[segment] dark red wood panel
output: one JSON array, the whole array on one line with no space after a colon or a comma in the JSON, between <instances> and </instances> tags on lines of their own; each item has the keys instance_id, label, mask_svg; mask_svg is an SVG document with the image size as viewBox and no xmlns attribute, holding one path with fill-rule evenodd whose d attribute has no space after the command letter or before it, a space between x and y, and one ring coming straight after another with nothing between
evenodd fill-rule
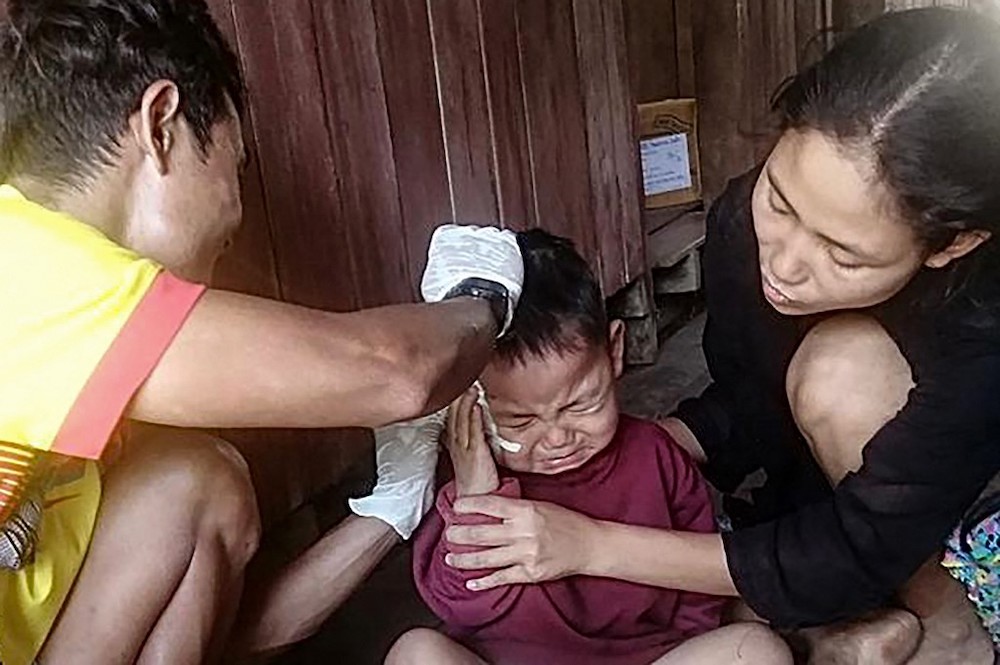
<instances>
[{"instance_id":1,"label":"dark red wood panel","mask_svg":"<svg viewBox=\"0 0 1000 665\"><path fill-rule=\"evenodd\" d=\"M591 203L587 133L577 61L572 0L517 0L518 20L522 58L522 73L528 122L529 144L532 159L539 225L556 233L574 238L581 252L592 261L596 258L595 223Z\"/></svg>"},{"instance_id":2,"label":"dark red wood panel","mask_svg":"<svg viewBox=\"0 0 1000 665\"><path fill-rule=\"evenodd\" d=\"M216 268L213 283L216 287L236 290L266 297L277 298L281 296L274 257L271 227L263 192L252 114L248 107L243 116L243 136L248 158L242 178L243 221L230 249L224 255ZM208 4L217 23L234 51L239 52L238 38L234 21L232 0L210 0Z\"/></svg>"},{"instance_id":3,"label":"dark red wood panel","mask_svg":"<svg viewBox=\"0 0 1000 665\"><path fill-rule=\"evenodd\" d=\"M518 45L517 0L479 0L480 26L485 63L485 74L490 112L495 181L500 222L506 227L521 229L536 226L538 222L535 212L535 196L521 73L521 55Z\"/></svg>"},{"instance_id":4,"label":"dark red wood panel","mask_svg":"<svg viewBox=\"0 0 1000 665\"><path fill-rule=\"evenodd\" d=\"M318 47L310 0L241 0L233 6L247 80L268 210L275 230L274 243L279 278L284 296L293 302L330 309L343 310L355 309L360 303L354 261L347 242L350 220L345 219L338 183L339 168L328 137L326 106L317 54Z\"/></svg>"},{"instance_id":5,"label":"dark red wood panel","mask_svg":"<svg viewBox=\"0 0 1000 665\"><path fill-rule=\"evenodd\" d=\"M425 262L426 249L433 229L439 224L452 220L452 209L430 30L426 0L373 0L387 109L392 136L392 148L410 272L410 280L414 287L414 296Z\"/></svg>"},{"instance_id":6,"label":"dark red wood panel","mask_svg":"<svg viewBox=\"0 0 1000 665\"><path fill-rule=\"evenodd\" d=\"M366 307L410 300L412 293L393 154L372 6L368 0L346 0L331 2L314 2L317 25L318 53L327 113L327 137L330 142L340 189L343 221L352 254L357 304ZM318 232L322 232L321 220L315 220Z\"/></svg>"},{"instance_id":7,"label":"dark red wood panel","mask_svg":"<svg viewBox=\"0 0 1000 665\"><path fill-rule=\"evenodd\" d=\"M601 0L573 0L573 10L577 40L577 56L589 149L590 191L589 195L595 227L596 245L599 249L594 257L595 270L604 285L615 285L626 282L619 221L621 214L621 195L617 174L616 146L611 117L612 98L608 64L611 57L608 40L604 38L607 28Z\"/></svg>"},{"instance_id":8,"label":"dark red wood panel","mask_svg":"<svg viewBox=\"0 0 1000 665\"><path fill-rule=\"evenodd\" d=\"M635 66L633 81L634 93L637 103L645 103L679 96L678 28L675 23L675 0L625 0L624 4L629 27L628 32L629 59Z\"/></svg>"},{"instance_id":9,"label":"dark red wood panel","mask_svg":"<svg viewBox=\"0 0 1000 665\"><path fill-rule=\"evenodd\" d=\"M697 0L674 0L674 10L677 40L678 97L695 97L697 90L697 81L694 54L693 11L692 3Z\"/></svg>"},{"instance_id":10,"label":"dark red wood panel","mask_svg":"<svg viewBox=\"0 0 1000 665\"><path fill-rule=\"evenodd\" d=\"M609 138L614 144L614 170L617 194L617 206L616 219L611 223L618 229L622 250L622 279L614 282L611 275L605 275L605 290L608 295L631 282L646 270L645 234L641 217L642 203L638 147L635 140L636 104L630 84L626 18L621 3L602 2L606 29L609 103L610 115L605 122L611 127ZM693 77L693 59L691 63Z\"/></svg>"},{"instance_id":11,"label":"dark red wood panel","mask_svg":"<svg viewBox=\"0 0 1000 665\"><path fill-rule=\"evenodd\" d=\"M746 169L753 161L752 147L741 131L745 104L742 97L747 93L742 64L749 55L750 50L743 20L743 13L746 9L746 0L734 2L696 2L694 14L695 54L697 70L700 131L700 154L702 166L704 198L710 201L721 192L726 181Z\"/></svg>"},{"instance_id":12,"label":"dark red wood panel","mask_svg":"<svg viewBox=\"0 0 1000 665\"><path fill-rule=\"evenodd\" d=\"M494 183L491 128L487 98L477 0L428 0L442 119L455 220L462 223L492 224L499 221Z\"/></svg>"}]
</instances>

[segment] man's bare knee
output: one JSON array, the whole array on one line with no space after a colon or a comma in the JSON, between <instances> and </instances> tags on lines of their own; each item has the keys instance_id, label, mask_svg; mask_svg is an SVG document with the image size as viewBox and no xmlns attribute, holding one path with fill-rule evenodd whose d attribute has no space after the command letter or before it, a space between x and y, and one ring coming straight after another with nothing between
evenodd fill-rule
<instances>
[{"instance_id":1,"label":"man's bare knee","mask_svg":"<svg viewBox=\"0 0 1000 665\"><path fill-rule=\"evenodd\" d=\"M788 368L786 386L790 407L800 429L812 446L818 460L826 467L828 460L835 469L827 469L829 475L836 476L859 465L864 443L903 407L913 383L910 367L893 340L876 320L860 315L839 315L816 325L802 342ZM831 461L830 447L836 449Z\"/></svg>"},{"instance_id":2,"label":"man's bare knee","mask_svg":"<svg viewBox=\"0 0 1000 665\"><path fill-rule=\"evenodd\" d=\"M166 503L188 513L195 530L194 537L220 539L232 564L241 567L247 563L257 549L261 528L255 494L246 462L231 444L219 438L200 432L158 428L145 431L143 435L129 444L132 448L123 461L129 465L139 467L135 472L141 477L145 489Z\"/></svg>"}]
</instances>

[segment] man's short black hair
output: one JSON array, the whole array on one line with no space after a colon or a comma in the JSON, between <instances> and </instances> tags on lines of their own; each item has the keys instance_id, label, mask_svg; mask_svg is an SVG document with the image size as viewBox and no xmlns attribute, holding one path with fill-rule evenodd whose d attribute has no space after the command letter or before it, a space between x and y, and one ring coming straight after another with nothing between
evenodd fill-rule
<instances>
[{"instance_id":1,"label":"man's short black hair","mask_svg":"<svg viewBox=\"0 0 1000 665\"><path fill-rule=\"evenodd\" d=\"M180 90L180 111L192 128L203 151L210 145L212 126L231 115L229 101L242 113L243 90L238 61L213 21L204 0L9 0L9 18L0 28L0 182L23 176L53 185L78 186L115 155L131 114L138 110L144 90L158 79L174 81Z\"/></svg>"},{"instance_id":2,"label":"man's short black hair","mask_svg":"<svg viewBox=\"0 0 1000 665\"><path fill-rule=\"evenodd\" d=\"M576 250L572 241L538 229L517 233L517 240L524 259L524 281L522 294L509 332L497 342L496 352L501 359L508 362L519 362L531 357L543 357L549 353L565 354L594 346L605 347L608 341L608 322L600 287L589 266Z\"/></svg>"}]
</instances>

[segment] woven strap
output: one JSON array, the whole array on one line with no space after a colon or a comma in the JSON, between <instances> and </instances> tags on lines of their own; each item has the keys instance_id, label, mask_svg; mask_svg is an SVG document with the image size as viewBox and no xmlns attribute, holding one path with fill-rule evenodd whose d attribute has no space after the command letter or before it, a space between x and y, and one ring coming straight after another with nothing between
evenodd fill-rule
<instances>
[{"instance_id":1,"label":"woven strap","mask_svg":"<svg viewBox=\"0 0 1000 665\"><path fill-rule=\"evenodd\" d=\"M41 519L42 514L40 502L33 499L25 499L15 513L0 527L0 569L17 570L21 568L31 560L37 540L37 532Z\"/></svg>"}]
</instances>

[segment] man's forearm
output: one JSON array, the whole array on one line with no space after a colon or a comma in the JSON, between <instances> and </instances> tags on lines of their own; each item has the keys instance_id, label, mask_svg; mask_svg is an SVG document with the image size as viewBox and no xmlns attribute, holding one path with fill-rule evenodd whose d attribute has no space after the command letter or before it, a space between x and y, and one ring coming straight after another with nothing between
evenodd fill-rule
<instances>
[{"instance_id":1,"label":"man's forearm","mask_svg":"<svg viewBox=\"0 0 1000 665\"><path fill-rule=\"evenodd\" d=\"M375 567L400 540L392 528L379 519L353 516L348 517L256 593L248 598L235 637L242 653L263 653L276 650L310 636L355 590L368 576Z\"/></svg>"},{"instance_id":2,"label":"man's forearm","mask_svg":"<svg viewBox=\"0 0 1000 665\"><path fill-rule=\"evenodd\" d=\"M328 427L375 426L415 417L446 405L476 378L489 358L497 328L490 306L483 299L461 298L434 305L401 305L349 313L329 313L234 293L211 291L207 292L134 400L130 417L175 426L202 427Z\"/></svg>"},{"instance_id":3,"label":"man's forearm","mask_svg":"<svg viewBox=\"0 0 1000 665\"><path fill-rule=\"evenodd\" d=\"M729 570L721 537L717 534L672 531L610 522L597 522L588 543L590 554L588 568L581 573L601 577L605 577L665 588L724 596L738 595Z\"/></svg>"}]
</instances>

